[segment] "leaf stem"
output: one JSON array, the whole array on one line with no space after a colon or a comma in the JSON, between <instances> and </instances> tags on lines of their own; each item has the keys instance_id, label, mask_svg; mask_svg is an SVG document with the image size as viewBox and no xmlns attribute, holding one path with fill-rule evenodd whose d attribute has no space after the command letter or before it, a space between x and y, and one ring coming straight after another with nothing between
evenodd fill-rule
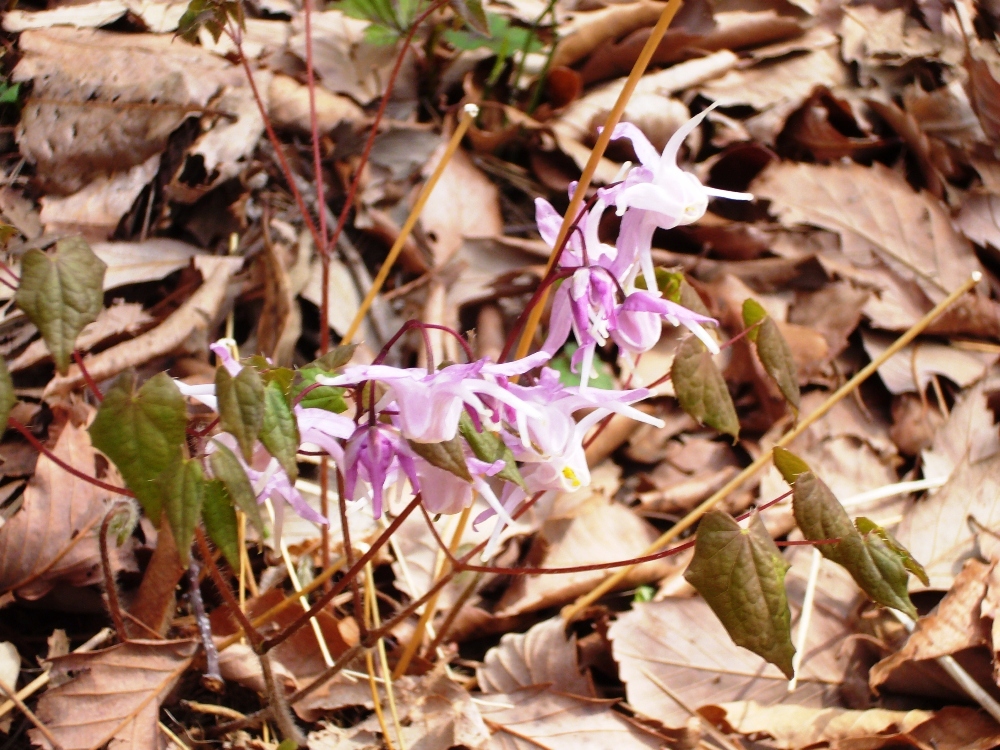
<instances>
[{"instance_id":1,"label":"leaf stem","mask_svg":"<svg viewBox=\"0 0 1000 750\"><path fill-rule=\"evenodd\" d=\"M78 350L74 349L72 354L74 359L82 374L89 389L100 404L103 400L103 395L98 388L96 383L86 367L83 358Z\"/></svg>"},{"instance_id":2,"label":"leaf stem","mask_svg":"<svg viewBox=\"0 0 1000 750\"><path fill-rule=\"evenodd\" d=\"M17 431L37 450L62 469L74 476L95 486L120 495L135 497L134 493L126 488L111 485L88 475L68 464L57 456L45 446L31 433L29 429L18 420L12 417L8 421L8 425Z\"/></svg>"},{"instance_id":3,"label":"leaf stem","mask_svg":"<svg viewBox=\"0 0 1000 750\"><path fill-rule=\"evenodd\" d=\"M206 670L202 679L202 686L216 693L221 693L224 688L224 681L220 671L219 656L212 634L211 625L204 606L200 588L200 567L196 559L192 556L188 570L189 589L189 598L202 642L206 659Z\"/></svg>"},{"instance_id":4,"label":"leaf stem","mask_svg":"<svg viewBox=\"0 0 1000 750\"><path fill-rule=\"evenodd\" d=\"M109 526L114 517L124 511L128 512L132 511L127 501L118 500L105 515L100 528L99 542L102 566L109 611L111 615L117 637L123 643L129 640L122 613L114 573L111 565L108 541Z\"/></svg>"}]
</instances>

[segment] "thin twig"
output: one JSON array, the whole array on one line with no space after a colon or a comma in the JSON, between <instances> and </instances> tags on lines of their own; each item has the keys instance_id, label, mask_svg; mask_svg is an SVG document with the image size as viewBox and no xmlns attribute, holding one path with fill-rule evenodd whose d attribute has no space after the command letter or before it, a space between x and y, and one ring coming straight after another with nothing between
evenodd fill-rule
<instances>
[{"instance_id":1,"label":"thin twig","mask_svg":"<svg viewBox=\"0 0 1000 750\"><path fill-rule=\"evenodd\" d=\"M18 696L14 688L8 685L0 678L0 691L21 710L28 719L43 735L55 750L63 750L63 746L59 743L51 732L38 718L24 702Z\"/></svg>"},{"instance_id":2,"label":"thin twig","mask_svg":"<svg viewBox=\"0 0 1000 750\"><path fill-rule=\"evenodd\" d=\"M123 618L114 573L111 565L108 541L109 526L114 517L123 511L131 512L132 508L128 506L127 501L117 501L105 515L100 528L99 544L108 606L118 639L122 642L129 641Z\"/></svg>"},{"instance_id":3,"label":"thin twig","mask_svg":"<svg viewBox=\"0 0 1000 750\"><path fill-rule=\"evenodd\" d=\"M224 680L220 672L219 657L218 651L213 639L210 621L206 612L200 589L200 567L196 559L192 556L188 571L188 575L190 588L189 597L192 607L206 657L206 670L202 679L202 685L213 692L220 693L224 688Z\"/></svg>"}]
</instances>

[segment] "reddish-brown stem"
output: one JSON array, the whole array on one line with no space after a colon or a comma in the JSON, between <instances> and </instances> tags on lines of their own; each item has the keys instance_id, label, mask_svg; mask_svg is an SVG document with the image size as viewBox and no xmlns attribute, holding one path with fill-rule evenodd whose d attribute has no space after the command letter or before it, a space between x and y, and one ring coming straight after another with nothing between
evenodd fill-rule
<instances>
[{"instance_id":1,"label":"reddish-brown stem","mask_svg":"<svg viewBox=\"0 0 1000 750\"><path fill-rule=\"evenodd\" d=\"M103 402L103 396L94 380L84 364L84 360L79 351L74 349L73 354L73 358L80 370L88 387L92 393L99 402Z\"/></svg>"},{"instance_id":2,"label":"reddish-brown stem","mask_svg":"<svg viewBox=\"0 0 1000 750\"><path fill-rule=\"evenodd\" d=\"M242 48L242 43L238 36L231 34L231 38L236 46L239 59L242 65L257 106L263 120L266 132L274 150L281 170L299 210L317 248L323 247L324 243L315 224L312 219L302 195L297 186L291 169L284 154L282 145L274 129L258 89L251 69Z\"/></svg>"},{"instance_id":3,"label":"reddish-brown stem","mask_svg":"<svg viewBox=\"0 0 1000 750\"><path fill-rule=\"evenodd\" d=\"M270 712L278 725L284 738L291 739L301 746L307 743L292 718L283 690L276 684L274 677L269 655L262 650L263 638L240 607L232 591L222 575L214 560L207 541L201 528L196 527L195 531L198 548L204 563L208 566L210 574L230 613L239 624L241 629L259 657Z\"/></svg>"},{"instance_id":4,"label":"reddish-brown stem","mask_svg":"<svg viewBox=\"0 0 1000 750\"><path fill-rule=\"evenodd\" d=\"M0 275L0 284L4 285L10 289L16 292L18 288L18 285L12 283L5 278Z\"/></svg>"},{"instance_id":5,"label":"reddish-brown stem","mask_svg":"<svg viewBox=\"0 0 1000 750\"><path fill-rule=\"evenodd\" d=\"M752 325L743 329L742 331L727 341L720 345L720 349L724 349L733 345L740 340L759 327L762 323L764 319L762 319Z\"/></svg>"},{"instance_id":6,"label":"reddish-brown stem","mask_svg":"<svg viewBox=\"0 0 1000 750\"><path fill-rule=\"evenodd\" d=\"M1 278L0 281L7 284L12 288L16 289L20 281L20 277L13 271L7 263L0 261L0 269L9 274L15 286L11 286L9 282Z\"/></svg>"},{"instance_id":7,"label":"reddish-brown stem","mask_svg":"<svg viewBox=\"0 0 1000 750\"><path fill-rule=\"evenodd\" d=\"M408 516L421 503L421 497L418 493L414 498L375 541L369 549L347 570L342 578L318 599L313 606L285 628L279 633L265 640L262 645L262 651L266 652L287 640L295 632L323 610L327 604L345 588L361 571L366 563L372 559Z\"/></svg>"},{"instance_id":8,"label":"reddish-brown stem","mask_svg":"<svg viewBox=\"0 0 1000 750\"><path fill-rule=\"evenodd\" d=\"M329 458L324 451L320 463L320 511L322 516L329 520ZM320 558L321 566L324 570L330 567L331 562L330 553L330 546L329 523L321 526L320 532L321 536L320 540L321 548ZM324 587L329 589L329 584Z\"/></svg>"},{"instance_id":9,"label":"reddish-brown stem","mask_svg":"<svg viewBox=\"0 0 1000 750\"><path fill-rule=\"evenodd\" d=\"M440 8L447 4L448 0L435 0L428 9L414 20L404 38L401 47L387 81L386 87L361 154L355 173L345 197L345 201L330 239L329 247L336 247L345 226L356 196L363 174L363 169L369 158L371 150L378 133L378 127L384 116L394 86L415 34L422 23Z\"/></svg>"},{"instance_id":10,"label":"reddish-brown stem","mask_svg":"<svg viewBox=\"0 0 1000 750\"><path fill-rule=\"evenodd\" d=\"M114 493L130 497L135 497L133 492L125 488L109 484L90 476L71 466L54 454L35 437L26 426L12 416L8 421L8 426L16 430L37 450L62 469L76 477L93 485Z\"/></svg>"},{"instance_id":11,"label":"reddish-brown stem","mask_svg":"<svg viewBox=\"0 0 1000 750\"><path fill-rule=\"evenodd\" d=\"M109 611L119 640L123 643L127 641L128 637L118 595L117 586L111 564L108 543L109 526L114 517L123 511L128 512L127 501L117 501L105 515L100 530L99 542L102 566Z\"/></svg>"}]
</instances>

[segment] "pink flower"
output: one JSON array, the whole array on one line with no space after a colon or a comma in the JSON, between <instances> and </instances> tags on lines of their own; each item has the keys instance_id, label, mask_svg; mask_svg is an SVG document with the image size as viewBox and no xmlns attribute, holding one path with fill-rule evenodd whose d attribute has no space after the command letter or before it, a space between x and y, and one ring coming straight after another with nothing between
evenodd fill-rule
<instances>
[{"instance_id":1,"label":"pink flower","mask_svg":"<svg viewBox=\"0 0 1000 750\"><path fill-rule=\"evenodd\" d=\"M348 498L355 499L360 497L358 481L362 479L371 484L373 515L377 519L382 515L383 495L384 488L398 481L402 472L409 479L415 491L419 491L420 484L411 452L397 432L387 425L377 424L369 426L359 426L346 443L343 456L345 493Z\"/></svg>"},{"instance_id":2,"label":"pink flower","mask_svg":"<svg viewBox=\"0 0 1000 750\"><path fill-rule=\"evenodd\" d=\"M541 352L520 360L501 365L482 360L467 364L450 365L433 372L418 368L403 369L382 365L355 366L346 368L342 375L335 377L317 376L317 381L325 385L356 386L368 381L379 381L388 391L375 408L382 409L393 403L397 411L395 419L403 436L414 441L431 443L447 441L455 437L461 415L466 407L473 409L484 420L492 422L495 409L484 404L483 398L519 407L523 406L508 391L498 384L498 380L527 372L548 360L549 354Z\"/></svg>"}]
</instances>

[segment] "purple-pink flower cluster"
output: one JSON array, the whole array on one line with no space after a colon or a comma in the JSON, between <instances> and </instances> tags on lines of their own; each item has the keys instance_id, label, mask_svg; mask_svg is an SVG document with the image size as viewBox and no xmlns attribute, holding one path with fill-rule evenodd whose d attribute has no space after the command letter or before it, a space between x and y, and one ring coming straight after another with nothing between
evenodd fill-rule
<instances>
[{"instance_id":1,"label":"purple-pink flower cluster","mask_svg":"<svg viewBox=\"0 0 1000 750\"><path fill-rule=\"evenodd\" d=\"M343 476L346 499L370 501L375 518L382 515L388 491L419 493L424 506L432 513L455 513L471 506L477 494L488 506L474 521L497 518L485 556L494 553L502 531L521 502L537 493L573 491L591 482L583 442L593 426L612 413L657 426L661 421L632 406L650 394L645 388L607 392L589 386L598 349L613 341L626 357L650 350L660 338L662 321L687 328L715 353L719 346L704 326L716 322L665 298L657 287L651 247L654 230L694 222L705 212L710 196L746 200L752 196L709 189L675 163L680 144L705 116L707 110L680 128L660 155L636 127L619 124L612 137L630 139L640 162L620 183L600 191L588 210L582 212L560 255L556 269L563 279L554 296L547 337L540 353L500 365L485 359L428 369L395 367L383 364L350 365L337 373L315 376L316 385L342 388L353 394L354 416L321 408L292 407L302 444L328 454ZM322 524L329 522L307 504L280 464L259 442L244 469L259 500L282 501L306 519ZM573 335L580 344L572 359L580 374L580 386L565 386L556 371L544 365ZM563 219L544 199L535 201L539 233L551 247L555 244ZM623 219L615 245L600 242L599 228L603 212L612 205ZM214 386L180 386L183 393L217 409ZM222 341L212 346L222 364L235 376L242 368ZM243 461L234 436L224 434L216 437Z\"/></svg>"}]
</instances>

